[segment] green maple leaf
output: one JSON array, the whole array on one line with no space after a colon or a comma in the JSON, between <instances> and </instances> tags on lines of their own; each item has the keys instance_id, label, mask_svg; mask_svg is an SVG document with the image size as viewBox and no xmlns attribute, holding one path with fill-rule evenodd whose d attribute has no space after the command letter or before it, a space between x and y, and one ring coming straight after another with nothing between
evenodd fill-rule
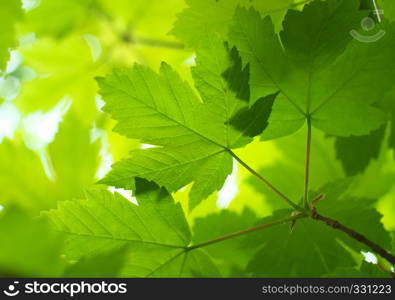
<instances>
[{"instance_id":1,"label":"green maple leaf","mask_svg":"<svg viewBox=\"0 0 395 300\"><path fill-rule=\"evenodd\" d=\"M248 69L242 69L240 61L235 51L230 51L218 37L212 35L207 37L197 52L197 65L193 69L193 75L201 100L195 93L167 64L163 63L159 74L139 65L127 70L117 70L103 79L98 79L101 94L106 102L104 110L112 115L118 122L114 131L131 138L137 138L142 142L162 147L150 149L134 151L131 158L116 163L111 171L101 182L106 184L129 189L133 188L133 178L140 177L153 181L173 192L194 181L190 195L192 207L196 206L200 201L221 188L226 178L232 172L232 156L229 150L244 145L252 140L251 136L258 134L264 129L275 95L271 95L258 102L259 110L250 110L248 100ZM240 120L237 116L240 112L248 118Z\"/></svg>"},{"instance_id":2,"label":"green maple leaf","mask_svg":"<svg viewBox=\"0 0 395 300\"><path fill-rule=\"evenodd\" d=\"M394 44L395 24L384 25L385 36L374 43L364 43L352 38L350 31L360 28L360 21L366 13L359 11L359 0L333 0L329 1L316 1L306 6L302 12L289 10L283 24L284 30L280 33L281 41L274 30L273 25L269 17L262 19L258 12L253 9L238 8L229 35L230 44L237 46L244 63L249 63L251 72L250 76L251 96L252 103L265 95L280 92L274 105L268 128L264 131L263 138L268 139L291 134L301 127L307 118L310 118L313 126L335 136L364 135L377 128L386 121L386 115L374 106L392 85L395 69Z\"/></svg>"},{"instance_id":3,"label":"green maple leaf","mask_svg":"<svg viewBox=\"0 0 395 300\"><path fill-rule=\"evenodd\" d=\"M342 232L310 219L303 219L296 222L294 229L291 233L289 224L277 226L252 235L248 237L245 246L251 247L258 242L265 245L258 250L246 269L251 272L253 276L274 277L314 277L333 272L338 267L352 268L356 264L350 254L342 244L346 245L356 251L369 251L366 247L351 239ZM353 198L345 194L350 184L349 180L342 180L327 186L321 190L327 196L317 204L318 212L326 216L335 218L348 227L364 233L365 236L386 248L390 249L390 238L380 222L381 216L372 206L375 201L370 199ZM282 210L274 213L273 217L266 218L263 223L278 219L291 213Z\"/></svg>"},{"instance_id":4,"label":"green maple leaf","mask_svg":"<svg viewBox=\"0 0 395 300\"><path fill-rule=\"evenodd\" d=\"M40 153L30 151L16 133L12 141L6 139L0 145L0 276L15 277L55 276L74 277L267 277L386 277L376 266L362 261L361 251L371 250L345 234L309 217L297 220L293 228L281 221L295 212L277 205L279 193L297 203L304 191L307 180L311 199L321 193L327 197L317 202L318 212L356 230L384 249L395 251L395 232L391 238L381 222L389 229L393 222L391 199L395 173L388 149L395 150L395 109L394 92L390 93L395 76L395 22L395 0L240 0L186 0L187 8L180 14L171 33L186 45L185 50L177 40L169 40L164 36L183 0L134 0L41 0L34 9L22 11L21 0L0 0L0 74L9 59L9 50L17 47L16 24L22 33L33 32L41 38L31 46L20 49L25 64L40 75L30 82L25 82L15 105L24 113L48 108L66 94L73 98L73 115L66 116L54 141ZM100 188L83 195L81 190L93 184L98 166L99 143L91 141L92 122L98 114L94 101L98 89L93 78L114 65L123 64L137 59L147 65L154 65L165 56L182 70L186 56L191 54L187 47L193 47L196 54L195 66L191 70L190 85L164 62L158 73L141 65L116 70L98 81L105 104L104 110L115 120L97 119L100 129L116 123L114 131L131 139L128 143L110 138L110 153L115 156L138 143L151 144L152 148L132 151L129 157L116 163L101 183L132 190L135 198L130 200ZM192 213L187 214L180 202L173 200L171 193L191 184L188 208L193 208L222 187L233 166L234 157L246 168L237 172L238 195L228 210L216 208L213 201L208 201ZM257 173L234 154L232 150L244 147L260 134L264 140L292 134L296 134L270 143L252 144L244 156L262 168ZM373 9L376 2L385 12L373 31L361 30L361 21L367 16L377 19L373 13L361 9ZM80 35L84 32L96 34L103 47L92 56ZM303 126L307 119L312 126L310 178L306 175L306 133ZM383 31L385 35L373 43L365 43L351 37L358 35L369 38ZM247 170L261 180L254 179L254 192L243 184ZM33 220L14 205L22 205L31 215L58 206ZM21 66L6 76L28 77ZM324 183L365 171L357 177L340 180L319 189ZM275 209L274 215L259 221L256 213L268 215L270 209ZM376 211L376 202L384 196L378 206L384 217ZM95 61L102 50L104 56ZM266 226L254 227L262 221ZM84 200L63 201L75 198Z\"/></svg>"},{"instance_id":5,"label":"green maple leaf","mask_svg":"<svg viewBox=\"0 0 395 300\"><path fill-rule=\"evenodd\" d=\"M261 13L270 15L275 19L277 27L280 27L282 19L288 7L292 6L294 0L266 0L264 1L256 0L186 0L188 7L180 13L171 33L183 41L189 46L199 46L202 37L209 33L216 33L225 38L230 23L231 25L233 14L237 6L248 7L253 6Z\"/></svg>"},{"instance_id":6,"label":"green maple leaf","mask_svg":"<svg viewBox=\"0 0 395 300\"><path fill-rule=\"evenodd\" d=\"M57 230L64 232L67 238L65 249L66 256L70 259L80 259L86 256L99 255L100 253L117 249L127 247L124 265L119 276L134 277L164 277L219 276L218 271L207 254L202 249L186 250L191 241L191 233L180 204L176 204L166 190L158 188L155 184L140 179L136 181L138 205L132 203L118 194L114 195L104 190L94 191L87 193L87 200L60 203L58 209L45 213Z\"/></svg>"},{"instance_id":7,"label":"green maple leaf","mask_svg":"<svg viewBox=\"0 0 395 300\"><path fill-rule=\"evenodd\" d=\"M9 0L7 1L1 1L0 4L0 70L4 70L7 62L9 58L9 49L17 46L17 42L15 28L16 23L22 19L23 13L20 0Z\"/></svg>"},{"instance_id":8,"label":"green maple leaf","mask_svg":"<svg viewBox=\"0 0 395 300\"><path fill-rule=\"evenodd\" d=\"M44 220L34 220L23 211L15 207L7 207L0 214L0 242L2 246L0 248L0 277L34 277L59 276L63 267L60 257L62 244L62 236L51 230L48 223Z\"/></svg>"}]
</instances>

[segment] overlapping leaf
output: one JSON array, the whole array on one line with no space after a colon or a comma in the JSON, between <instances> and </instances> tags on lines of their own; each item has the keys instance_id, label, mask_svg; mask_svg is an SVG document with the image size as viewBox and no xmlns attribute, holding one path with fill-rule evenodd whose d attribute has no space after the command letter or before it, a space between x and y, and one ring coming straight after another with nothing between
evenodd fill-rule
<instances>
[{"instance_id":1,"label":"overlapping leaf","mask_svg":"<svg viewBox=\"0 0 395 300\"><path fill-rule=\"evenodd\" d=\"M63 265L59 255L61 255L62 239L61 235L51 230L45 220L33 220L22 211L15 207L7 207L4 211L0 212L0 277L37 277L60 276Z\"/></svg>"},{"instance_id":2,"label":"overlapping leaf","mask_svg":"<svg viewBox=\"0 0 395 300\"><path fill-rule=\"evenodd\" d=\"M251 74L250 81L252 103L260 97L277 92L281 92L274 105L268 128L264 133L263 138L268 139L290 134L302 126L306 118L311 118L312 125L330 134L339 136L364 135L377 128L387 120L385 114L373 106L393 84L395 56L393 51L395 28L393 24L386 25L383 29L386 33L382 38L370 43L352 38L350 31L360 27L359 23L366 13L359 11L359 0L333 0L324 2L317 1L305 6L303 12L289 10L284 21L284 29L281 33L281 39L276 35L270 18L262 18L255 9L238 8L229 35L230 42L237 47L241 54L244 63L250 63Z\"/></svg>"},{"instance_id":3,"label":"overlapping leaf","mask_svg":"<svg viewBox=\"0 0 395 300\"><path fill-rule=\"evenodd\" d=\"M163 147L139 151L132 153L132 158L119 162L102 182L111 185L130 189L133 185L133 178L140 177L154 181L171 192L175 191L189 183L195 182L190 195L192 207L214 191L221 188L227 176L232 171L232 159L229 150L249 142L251 135L261 132L265 126L275 94L263 99L258 115L248 109L248 69L243 69L235 51L230 52L222 41L214 35L206 37L205 42L198 52L197 65L193 70L193 75L202 99L198 98L194 91L166 64L163 63L159 74L137 64L131 70L118 70L103 79L99 79L100 91L106 103L104 110L119 122L114 130L131 138L138 138L142 142ZM245 114L253 116L241 122L232 118L242 110Z\"/></svg>"},{"instance_id":4,"label":"overlapping leaf","mask_svg":"<svg viewBox=\"0 0 395 300\"><path fill-rule=\"evenodd\" d=\"M237 6L248 7L252 6L264 15L269 14L275 19L276 25L280 26L283 17L288 7L291 7L294 1L292 0L267 0L263 1L255 0L195 0L186 0L188 7L179 15L173 29L172 33L180 39L184 41L188 46L198 46L202 38L208 33L216 33L223 37L226 36L229 24L232 22L232 17Z\"/></svg>"},{"instance_id":5,"label":"overlapping leaf","mask_svg":"<svg viewBox=\"0 0 395 300\"><path fill-rule=\"evenodd\" d=\"M337 154L337 158L342 162L343 167L345 171L348 176L352 176L364 171L371 161L378 158L381 147L381 143L384 137L385 131L385 126L373 131L368 135L361 136L341 137L337 137L335 145ZM356 148L359 151L355 151Z\"/></svg>"},{"instance_id":6,"label":"overlapping leaf","mask_svg":"<svg viewBox=\"0 0 395 300\"><path fill-rule=\"evenodd\" d=\"M158 188L155 184L140 179L136 181L137 189L136 195L140 205L133 204L118 194L114 195L106 191L92 191L87 194L88 199L77 201L60 203L58 210L52 210L46 214L56 228L68 237L65 251L68 258L79 259L87 255L96 255L104 251L108 251L124 247L128 247L121 276L134 277L174 277L219 276L217 269L204 251L199 249L187 251L186 247L191 243L191 234L180 204L175 204L171 196L163 189ZM85 250L89 248L89 253Z\"/></svg>"}]
</instances>

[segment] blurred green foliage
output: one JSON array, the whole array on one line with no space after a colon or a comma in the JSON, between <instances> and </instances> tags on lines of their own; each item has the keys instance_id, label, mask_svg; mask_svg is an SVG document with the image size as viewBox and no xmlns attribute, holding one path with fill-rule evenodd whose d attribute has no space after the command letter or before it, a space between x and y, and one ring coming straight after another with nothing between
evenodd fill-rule
<instances>
[{"instance_id":1,"label":"blurred green foliage","mask_svg":"<svg viewBox=\"0 0 395 300\"><path fill-rule=\"evenodd\" d=\"M289 224L188 252L183 248L271 220L276 216L289 216L290 212L277 196L241 166L226 158L226 163L211 162L203 167L199 161L183 180L172 187L173 197L151 183L141 181L142 192L117 190L131 201L140 201L140 207L130 203L122 196L105 191L109 187L96 183L109 172L113 163L128 156L130 152L143 153L152 141L134 132L127 138L112 130L117 123L103 112L104 101L95 78L104 76L116 68L128 70L136 63L156 71L165 60L180 77L177 87L189 84L191 92L201 92L196 102L234 101L241 96L243 69L255 84L268 79L258 72L253 59L239 49L246 50L234 20L235 11L248 23L269 16L274 23L264 41L277 40L275 33L287 28L288 37L283 31L280 35L286 43L277 44L279 51L288 46L287 55L302 63L291 82L297 97L304 91L306 63L313 69L323 65L330 65L351 40L348 29L354 28L366 13L356 10L361 1L327 0L327 10L321 15L321 1L314 2L308 18L299 12L308 1L278 0L139 0L0 0L0 276L64 277L153 276L323 276L384 277L388 275L376 266L362 261L361 247L330 228L310 226L311 220L297 221L294 232L290 233ZM313 130L310 187L312 191L323 191L331 186L318 209L373 238L386 249L390 248L389 231L395 231L395 82L389 71L368 85L369 78L361 75L356 83L360 102L368 97L369 107L340 105L322 113ZM275 103L268 123L258 124L255 119L266 109L258 99L277 91L270 85L251 87L252 101L236 105L243 115L229 124L219 119L234 138L241 127L250 133L237 146L250 144L234 152L298 204L302 201L306 145L304 117L289 107ZM339 3L345 4L338 22L317 42L304 35L306 28L317 30L323 26L320 22ZM312 89L316 94L329 93L346 71L334 68L317 76L320 86ZM393 49L379 43L365 51L372 54L384 48L387 57L369 66L379 74L393 55ZM384 10L382 27L395 19L394 0L379 0L377 5ZM349 177L346 190L329 198L330 192L337 191L340 180ZM269 59L273 71L290 67ZM351 51L342 58L347 62L356 53L364 58L366 54ZM181 247L154 247L157 240ZM205 155L212 150L205 143L198 148ZM196 193L190 183L197 178L201 185ZM268 46L258 38L256 44L258 51ZM168 173L160 184L171 182L174 174ZM213 136L212 124L204 123L207 134ZM280 260L275 268L267 265L268 257L273 261ZM197 150L184 157L186 162L198 154ZM391 30L387 35L389 45L395 41ZM138 236L137 240L125 242L119 240ZM331 136L341 131L348 131L341 137ZM262 140L252 137L263 131ZM353 86L341 95L347 98ZM281 52L271 49L274 58ZM193 193L200 194L190 203ZM330 76L332 83L322 84ZM289 11L288 22L282 22ZM108 215L113 207L116 215ZM305 256L312 258L306 265ZM305 237L319 237L313 241ZM153 132L160 138L162 132ZM215 167L222 172L213 173ZM96 191L85 193L93 187ZM197 65L192 73L189 68Z\"/></svg>"}]
</instances>

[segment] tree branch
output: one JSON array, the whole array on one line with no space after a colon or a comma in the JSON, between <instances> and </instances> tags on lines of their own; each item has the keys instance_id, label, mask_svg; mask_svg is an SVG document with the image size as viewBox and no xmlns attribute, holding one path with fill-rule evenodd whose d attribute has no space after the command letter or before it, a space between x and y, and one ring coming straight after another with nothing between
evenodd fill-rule
<instances>
[{"instance_id":1,"label":"tree branch","mask_svg":"<svg viewBox=\"0 0 395 300\"><path fill-rule=\"evenodd\" d=\"M311 218L324 223L328 226L341 231L347 234L351 238L367 246L374 252L384 258L389 262L395 266L395 256L390 253L380 246L370 240L363 235L333 219L320 215L312 205L311 212ZM298 219L305 218L308 216L302 212L296 215L269 223L262 224L258 226L246 229L241 231L230 233L214 239L205 242L190 246L186 247L186 251L188 251L199 248L207 246L240 236L253 232L285 223L290 222L296 221ZM395 276L394 272L390 272L391 276ZM317 200L322 199L322 195L316 199Z\"/></svg>"},{"instance_id":2,"label":"tree branch","mask_svg":"<svg viewBox=\"0 0 395 300\"><path fill-rule=\"evenodd\" d=\"M256 177L267 186L275 193L286 202L295 209L301 212L305 210L291 200L280 191L272 184L253 169L247 164L238 157L235 153L230 150L229 149L230 154L246 169L252 174Z\"/></svg>"},{"instance_id":3,"label":"tree branch","mask_svg":"<svg viewBox=\"0 0 395 300\"><path fill-rule=\"evenodd\" d=\"M342 231L352 238L367 246L373 251L381 256L387 260L392 264L395 265L395 256L391 254L380 246L375 243L371 241L363 235L359 233L354 230L347 227L337 221L327 217L320 215L314 208L312 211L312 218L318 221L320 221L333 228Z\"/></svg>"}]
</instances>

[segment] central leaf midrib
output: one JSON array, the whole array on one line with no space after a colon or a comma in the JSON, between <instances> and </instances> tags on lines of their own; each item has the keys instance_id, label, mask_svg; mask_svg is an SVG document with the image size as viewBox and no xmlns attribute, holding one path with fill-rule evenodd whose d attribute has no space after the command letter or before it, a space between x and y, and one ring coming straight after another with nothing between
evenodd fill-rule
<instances>
[{"instance_id":1,"label":"central leaf midrib","mask_svg":"<svg viewBox=\"0 0 395 300\"><path fill-rule=\"evenodd\" d=\"M359 73L362 70L360 69L356 69L356 71L348 78L325 100L319 105L318 105L310 115L312 116L318 112L330 102L331 102L336 95L352 80L354 79L355 75Z\"/></svg>"},{"instance_id":2,"label":"central leaf midrib","mask_svg":"<svg viewBox=\"0 0 395 300\"><path fill-rule=\"evenodd\" d=\"M207 159L211 157L215 156L224 152L229 151L226 149L224 149L213 153L207 154L209 155L200 156L196 158L177 164L173 164L160 169L149 170L149 171L141 173L139 173L135 176L143 176L152 173L156 173L160 172L165 171L172 168L187 165L191 163L196 162L200 160ZM126 177L121 177L115 181L120 181L131 178L130 177L130 175ZM145 152L148 150L141 150L143 151L138 151L141 152ZM162 148L165 149L167 148Z\"/></svg>"},{"instance_id":3,"label":"central leaf midrib","mask_svg":"<svg viewBox=\"0 0 395 300\"><path fill-rule=\"evenodd\" d=\"M229 107L228 90L226 84L223 79L221 75L220 77L220 81L222 89L219 91L223 94L225 105L226 120L230 119L229 112ZM217 70L216 76L221 73L221 68L219 64L218 65L219 59L216 51L213 52L215 56L214 63L215 67ZM227 147L231 147L229 145L229 126L227 125L226 124L225 129L226 141ZM210 38L210 46L213 47L212 41ZM206 79L203 80L207 83Z\"/></svg>"},{"instance_id":4,"label":"central leaf midrib","mask_svg":"<svg viewBox=\"0 0 395 300\"><path fill-rule=\"evenodd\" d=\"M186 247L186 246L177 245L171 244L159 243L159 242L135 239L124 238L116 237L112 235L107 235L87 234L81 233L64 230L56 230L59 232L64 233L70 235L78 236L88 238L102 239L109 240L113 240L122 242L137 243L149 244L159 246L165 247L182 249Z\"/></svg>"},{"instance_id":5,"label":"central leaf midrib","mask_svg":"<svg viewBox=\"0 0 395 300\"><path fill-rule=\"evenodd\" d=\"M170 264L171 263L180 256L187 253L185 249L183 249L175 255L171 257L167 260L155 268L144 277L149 277L162 268L166 265Z\"/></svg>"},{"instance_id":6,"label":"central leaf midrib","mask_svg":"<svg viewBox=\"0 0 395 300\"><path fill-rule=\"evenodd\" d=\"M170 117L164 113L160 111L155 107L149 106L148 104L137 97L130 94L129 92L117 87L113 85L111 87L123 93L129 97L135 99L136 101L161 115L163 117L171 121L188 130L213 144L217 145L217 146L226 150L230 150L230 149L223 145L222 145L215 141L211 139L180 122Z\"/></svg>"},{"instance_id":7,"label":"central leaf midrib","mask_svg":"<svg viewBox=\"0 0 395 300\"><path fill-rule=\"evenodd\" d=\"M314 40L313 47L310 48L309 59L310 62L308 74L308 91L306 107L306 114L310 117L317 110L314 110L314 112L310 114L311 102L312 97L311 93L312 85L312 81L314 65L317 55L313 55L318 46L317 44L323 32L323 30L332 20L336 15L341 5L339 4L337 8L333 10L330 16L325 20L325 24L324 25L320 27L318 34L315 36Z\"/></svg>"},{"instance_id":8,"label":"central leaf midrib","mask_svg":"<svg viewBox=\"0 0 395 300\"><path fill-rule=\"evenodd\" d=\"M251 49L255 49L252 46L249 38L243 29L243 33L246 38L250 51L258 62L264 72L271 81L276 87L285 97L302 115L306 116L306 114L300 106L289 97L289 96L274 79L264 66L264 64L256 53ZM240 28L244 28L241 25ZM262 19L259 16L260 20Z\"/></svg>"}]
</instances>

